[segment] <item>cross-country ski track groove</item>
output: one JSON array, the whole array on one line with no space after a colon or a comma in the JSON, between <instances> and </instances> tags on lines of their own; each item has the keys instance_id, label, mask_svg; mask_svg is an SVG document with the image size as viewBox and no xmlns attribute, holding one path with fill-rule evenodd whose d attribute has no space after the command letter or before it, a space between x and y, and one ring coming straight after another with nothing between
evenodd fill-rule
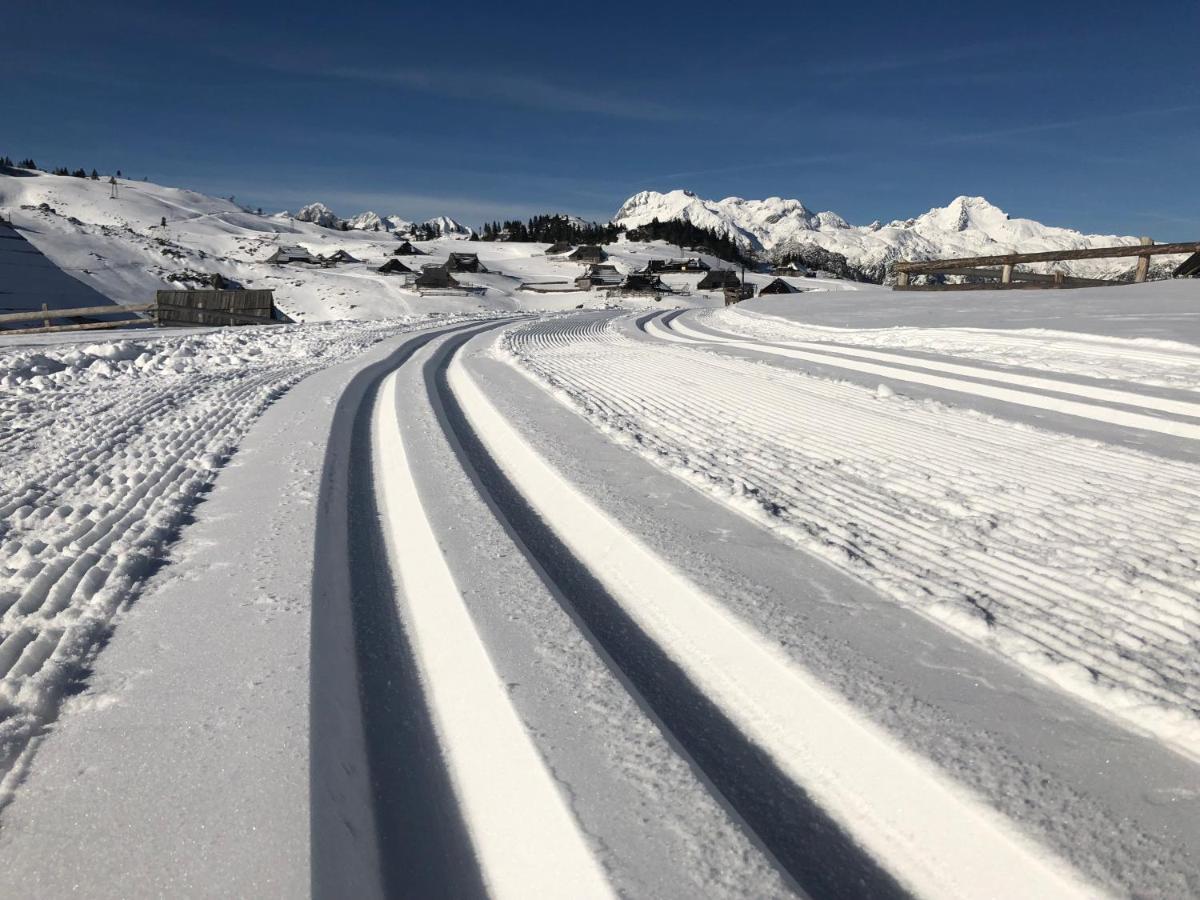
<instances>
[{"instance_id":1,"label":"cross-country ski track groove","mask_svg":"<svg viewBox=\"0 0 1200 900\"><path fill-rule=\"evenodd\" d=\"M633 440L637 449L754 515L785 537L860 575L889 595L998 648L1001 652L1116 714L1173 741L1179 750L1194 755L1200 687L1194 648L1200 626L1192 579L1200 549L1199 493L1194 466L898 398L880 398L864 388L719 355L672 333L653 350L615 330L611 316L531 324L510 331L506 342L519 367L538 376L599 426ZM1125 576L1118 580L1094 564L1107 553L1123 562Z\"/></svg>"},{"instance_id":2,"label":"cross-country ski track groove","mask_svg":"<svg viewBox=\"0 0 1200 900\"><path fill-rule=\"evenodd\" d=\"M1006 882L1030 896L1086 895L1093 890L1075 871L1024 836L978 797L953 784L841 702L746 625L617 525L559 475L505 422L457 359L461 349L480 329L433 338L422 353L429 404L464 468L486 503L548 586L635 698L672 738L676 747L799 889L813 896L972 896ZM422 510L426 502L409 476L386 467L410 465L390 377L364 397L355 434L361 439L367 412L374 416L375 496L390 496L380 504L395 584L371 583L369 593L393 596L400 630L380 659L360 643L360 667L389 669L392 653L407 657L389 683L404 696L420 693L442 750L440 780L454 791L474 848L470 856L459 841L440 842L442 865L476 867L488 890L500 896L517 896L523 862L509 858L512 880L505 887L499 853L505 814L516 828L523 812L538 820L521 828L557 827L570 850L562 864L583 874L563 895L577 896L596 872L546 788L536 756L514 751L521 777L538 784L547 815L501 803L489 813L470 774L470 727L453 725L454 689L433 683L440 649L419 620L431 593L456 606L455 559L431 559L440 540ZM379 822L379 852L384 858L419 825L411 821L389 831ZM352 518L375 519L378 500L366 505L351 487ZM361 685L365 726L370 732L369 685ZM450 617L469 630L471 617L460 609ZM478 685L499 676L480 665ZM367 734L368 750L384 736ZM429 834L412 836L429 849ZM478 638L467 634L462 640L484 647ZM367 567L379 579L379 559ZM372 752L372 767L386 765Z\"/></svg>"}]
</instances>

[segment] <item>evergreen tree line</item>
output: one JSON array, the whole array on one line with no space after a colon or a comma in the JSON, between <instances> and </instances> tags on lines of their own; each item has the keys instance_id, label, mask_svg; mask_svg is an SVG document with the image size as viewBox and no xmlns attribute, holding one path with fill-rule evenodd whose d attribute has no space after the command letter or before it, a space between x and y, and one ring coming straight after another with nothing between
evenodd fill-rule
<instances>
[{"instance_id":1,"label":"evergreen tree line","mask_svg":"<svg viewBox=\"0 0 1200 900\"><path fill-rule=\"evenodd\" d=\"M608 244L614 242L623 229L612 224L587 223L581 224L564 215L556 214L545 214L532 217L526 221L509 220L484 224L481 230L481 240L486 241L530 242L551 243L567 242L575 245L584 244Z\"/></svg>"},{"instance_id":2,"label":"evergreen tree line","mask_svg":"<svg viewBox=\"0 0 1200 900\"><path fill-rule=\"evenodd\" d=\"M41 169L32 158L27 158L15 163L11 157L5 155L0 157L0 169L21 169L39 171L46 171L51 175L84 178L92 180L100 180L100 175L94 167L89 174L83 167L72 170L65 166L61 166L46 170ZM123 177L121 171L117 170L115 174L118 178Z\"/></svg>"},{"instance_id":3,"label":"evergreen tree line","mask_svg":"<svg viewBox=\"0 0 1200 900\"><path fill-rule=\"evenodd\" d=\"M748 265L755 265L755 259L747 253L729 236L680 220L668 220L663 222L655 218L650 223L628 231L627 236L630 241L646 242L660 240L673 245L704 251L725 261Z\"/></svg>"},{"instance_id":4,"label":"evergreen tree line","mask_svg":"<svg viewBox=\"0 0 1200 900\"><path fill-rule=\"evenodd\" d=\"M579 223L561 214L545 214L532 217L525 221L519 220L485 223L481 230L481 240L488 241L588 244L613 244L626 229L613 223ZM754 260L729 236L685 222L674 220L663 222L656 220L626 233L629 240L646 242L660 240L675 245L704 251L729 262L753 264Z\"/></svg>"}]
</instances>

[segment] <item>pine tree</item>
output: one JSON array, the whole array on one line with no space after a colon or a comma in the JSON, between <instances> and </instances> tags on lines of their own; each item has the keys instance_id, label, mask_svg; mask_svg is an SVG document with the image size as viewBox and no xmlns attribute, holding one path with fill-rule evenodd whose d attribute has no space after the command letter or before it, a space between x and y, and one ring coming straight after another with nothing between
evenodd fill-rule
<instances>
[{"instance_id":1,"label":"pine tree","mask_svg":"<svg viewBox=\"0 0 1200 900\"><path fill-rule=\"evenodd\" d=\"M94 167L89 178L94 181L99 181L99 176L97 171Z\"/></svg>"}]
</instances>

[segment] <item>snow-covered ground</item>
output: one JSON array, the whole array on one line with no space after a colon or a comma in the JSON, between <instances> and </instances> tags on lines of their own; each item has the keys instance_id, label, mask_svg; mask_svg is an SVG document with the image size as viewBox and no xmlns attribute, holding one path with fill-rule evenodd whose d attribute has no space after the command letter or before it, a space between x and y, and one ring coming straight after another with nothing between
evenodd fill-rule
<instances>
[{"instance_id":1,"label":"snow-covered ground","mask_svg":"<svg viewBox=\"0 0 1200 900\"><path fill-rule=\"evenodd\" d=\"M397 241L389 230L338 231L167 188L73 179L5 176L0 187L18 230L41 252L29 278L56 278L51 261L120 303L143 299L170 274L205 271L276 290L282 307L306 323L268 327L0 337L0 895L167 895L783 897L1200 896L1200 298L1191 282L1076 291L921 293L803 278L804 291L728 307L677 275L678 297L606 308L601 295L521 292L521 282L570 279L581 267L545 258L543 246L427 241L422 262L468 247L493 272L463 277L486 292L422 299L372 270ZM278 241L365 259L330 269L280 270L260 262ZM610 249L623 271L677 249L623 242Z\"/></svg>"},{"instance_id":2,"label":"snow-covered ground","mask_svg":"<svg viewBox=\"0 0 1200 900\"><path fill-rule=\"evenodd\" d=\"M274 289L277 308L298 321L317 322L348 318L371 319L436 312L453 313L526 310L552 311L602 307L612 302L601 292L549 292L522 290L523 284L555 282L568 289L586 266L545 256L546 244L465 242L457 237L414 243L422 255L393 257L401 235L385 230L340 230L280 215L257 215L228 200L147 182L121 181L114 199L107 181L40 174L0 175L0 214L9 218L22 236L57 266L82 284L79 293L92 290L122 304L152 303L155 290L206 286L214 273L251 289ZM475 291L422 296L402 275L381 274L376 269L395 257L417 272L422 265L444 263L451 252L476 252L489 274L456 273L455 278ZM642 268L649 258L678 256L679 247L622 243L609 247L610 260L622 273ZM344 250L356 260L328 268L300 263L277 266L265 262L279 247L296 247L325 256ZM699 306L723 303L719 292L693 292L699 276L669 276L664 280L687 293L678 300ZM42 302L61 308L74 304L56 283L39 285ZM651 301L628 299L623 303L633 308ZM705 257L711 265L728 265L713 257Z\"/></svg>"},{"instance_id":3,"label":"snow-covered ground","mask_svg":"<svg viewBox=\"0 0 1200 900\"><path fill-rule=\"evenodd\" d=\"M356 355L379 340L429 323L429 319L227 330L168 337L134 334L97 343L83 341L12 349L0 354L0 452L5 460L0 481L0 805L9 799L27 745L55 718L60 702L85 675L90 656L106 638L113 614L136 597L142 584L161 564L165 551L250 427L277 398L308 375Z\"/></svg>"}]
</instances>

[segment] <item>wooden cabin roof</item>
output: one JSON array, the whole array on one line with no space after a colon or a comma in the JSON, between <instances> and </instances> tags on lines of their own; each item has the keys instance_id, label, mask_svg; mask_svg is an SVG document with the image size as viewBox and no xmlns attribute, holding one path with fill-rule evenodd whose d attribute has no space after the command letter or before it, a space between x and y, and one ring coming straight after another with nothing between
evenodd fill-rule
<instances>
[{"instance_id":1,"label":"wooden cabin roof","mask_svg":"<svg viewBox=\"0 0 1200 900\"><path fill-rule=\"evenodd\" d=\"M765 295L778 294L798 293L802 291L780 278L776 278L765 286L758 292L760 296Z\"/></svg>"}]
</instances>

